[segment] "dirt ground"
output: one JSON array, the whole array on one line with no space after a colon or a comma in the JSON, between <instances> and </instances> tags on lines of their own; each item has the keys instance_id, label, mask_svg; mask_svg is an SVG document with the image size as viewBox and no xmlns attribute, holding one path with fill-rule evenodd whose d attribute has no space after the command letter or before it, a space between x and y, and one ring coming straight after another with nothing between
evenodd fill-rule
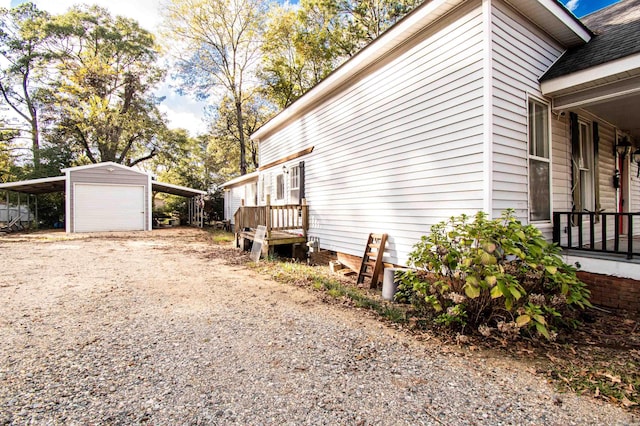
<instances>
[{"instance_id":1,"label":"dirt ground","mask_svg":"<svg viewBox=\"0 0 640 426\"><path fill-rule=\"evenodd\" d=\"M418 342L359 311L326 304L311 290L276 283L245 267L238 252L212 241L211 233L187 228L170 228L150 232L91 234L40 233L10 235L0 238L2 261L0 285L0 424L463 424L603 424L637 424L636 416L609 404L570 394L556 395L551 385L512 361L475 354L471 358L449 351L442 351L437 342Z\"/></svg>"}]
</instances>

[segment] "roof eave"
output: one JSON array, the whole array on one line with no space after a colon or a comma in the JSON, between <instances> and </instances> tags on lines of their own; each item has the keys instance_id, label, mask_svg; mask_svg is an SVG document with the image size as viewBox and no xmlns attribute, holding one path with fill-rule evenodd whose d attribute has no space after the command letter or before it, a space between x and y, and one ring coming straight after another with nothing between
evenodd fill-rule
<instances>
[{"instance_id":1,"label":"roof eave","mask_svg":"<svg viewBox=\"0 0 640 426\"><path fill-rule=\"evenodd\" d=\"M134 169L134 168L117 163L110 161L107 162L103 162L86 165L72 167L61 169L61 171L65 173L70 172L84 170L93 168L109 166L110 167L119 168L125 170L131 171L145 175L150 175L143 171Z\"/></svg>"},{"instance_id":2,"label":"roof eave","mask_svg":"<svg viewBox=\"0 0 640 426\"><path fill-rule=\"evenodd\" d=\"M221 188L225 188L243 183L253 180L257 180L259 174L258 170L254 172L243 175L240 176L230 180L220 185Z\"/></svg>"},{"instance_id":3,"label":"roof eave","mask_svg":"<svg viewBox=\"0 0 640 426\"><path fill-rule=\"evenodd\" d=\"M160 192L164 192L175 195L187 197L190 197L198 195L205 195L208 193L205 191L186 187L178 185L172 184L156 181L152 181L152 189L159 188L165 189L165 191L160 190Z\"/></svg>"},{"instance_id":4,"label":"roof eave","mask_svg":"<svg viewBox=\"0 0 640 426\"><path fill-rule=\"evenodd\" d=\"M586 89L601 84L609 83L615 80L620 80L640 74L640 53L636 53L619 59L594 66L589 68L542 81L541 86L542 93L547 96L555 96L567 93Z\"/></svg>"}]
</instances>

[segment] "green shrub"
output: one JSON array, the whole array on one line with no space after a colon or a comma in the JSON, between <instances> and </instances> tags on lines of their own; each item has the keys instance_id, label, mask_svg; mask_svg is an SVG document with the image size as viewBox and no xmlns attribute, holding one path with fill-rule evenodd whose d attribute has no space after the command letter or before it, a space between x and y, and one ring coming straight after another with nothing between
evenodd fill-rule
<instances>
[{"instance_id":1,"label":"green shrub","mask_svg":"<svg viewBox=\"0 0 640 426\"><path fill-rule=\"evenodd\" d=\"M465 215L432 226L430 234L421 238L410 255L408 264L416 270L406 272L402 278L397 299L411 302L418 311L435 315L436 322L463 331L473 329L486 336L493 334L515 339L524 333L531 336L540 335L553 340L559 327L578 325L576 312L590 305L588 288L576 277L576 269L563 262L558 247L547 242L536 227L523 225L516 219L512 210L507 210L499 219L489 220L484 212L477 213L473 219Z\"/></svg>"}]
</instances>

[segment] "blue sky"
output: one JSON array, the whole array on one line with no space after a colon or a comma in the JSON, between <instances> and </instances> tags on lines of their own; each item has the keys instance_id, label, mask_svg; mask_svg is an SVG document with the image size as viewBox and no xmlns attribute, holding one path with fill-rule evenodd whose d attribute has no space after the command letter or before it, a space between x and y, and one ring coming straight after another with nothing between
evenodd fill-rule
<instances>
[{"instance_id":1,"label":"blue sky","mask_svg":"<svg viewBox=\"0 0 640 426\"><path fill-rule=\"evenodd\" d=\"M618 2L620 0L561 0L561 2L579 18L584 16L590 13L601 9L611 4Z\"/></svg>"}]
</instances>

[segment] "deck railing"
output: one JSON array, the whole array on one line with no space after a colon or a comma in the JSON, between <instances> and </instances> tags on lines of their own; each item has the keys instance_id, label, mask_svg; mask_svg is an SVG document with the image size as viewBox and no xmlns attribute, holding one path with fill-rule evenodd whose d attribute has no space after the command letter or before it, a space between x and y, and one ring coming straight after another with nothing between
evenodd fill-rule
<instances>
[{"instance_id":1,"label":"deck railing","mask_svg":"<svg viewBox=\"0 0 640 426\"><path fill-rule=\"evenodd\" d=\"M634 247L634 235L637 239L640 235L634 234L634 227L635 217L640 216L640 213L586 212L553 212L553 241L564 249L568 249L619 254L626 254L627 259L631 259L635 255L640 255L640 247Z\"/></svg>"},{"instance_id":2,"label":"deck railing","mask_svg":"<svg viewBox=\"0 0 640 426\"><path fill-rule=\"evenodd\" d=\"M279 231L302 230L303 236L307 237L308 225L308 206L305 199L302 200L302 204L270 205L268 198L266 206L242 206L234 213L234 224L236 233L240 232L245 229L254 229L261 224L267 228L267 239L271 236L271 231Z\"/></svg>"}]
</instances>

